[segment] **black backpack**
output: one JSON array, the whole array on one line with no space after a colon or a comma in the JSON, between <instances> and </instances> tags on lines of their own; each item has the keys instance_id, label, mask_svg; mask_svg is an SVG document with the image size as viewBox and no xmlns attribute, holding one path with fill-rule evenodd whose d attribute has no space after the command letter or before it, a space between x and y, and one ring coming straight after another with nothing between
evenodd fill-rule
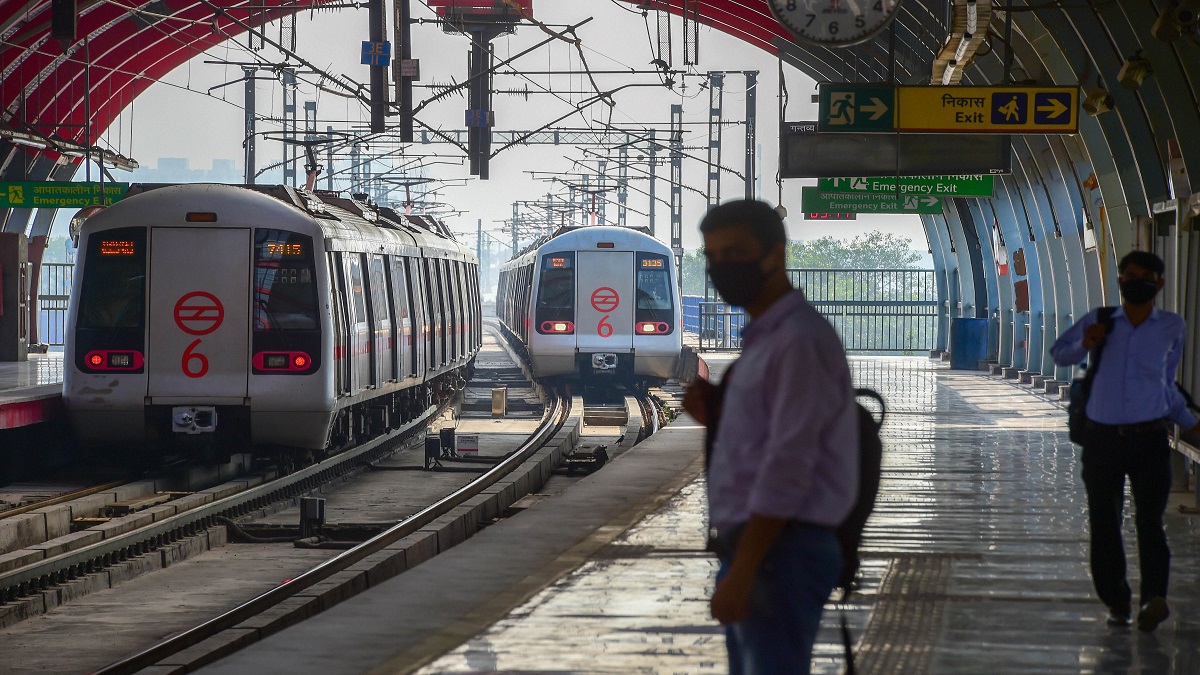
<instances>
[{"instance_id":1,"label":"black backpack","mask_svg":"<svg viewBox=\"0 0 1200 675\"><path fill-rule=\"evenodd\" d=\"M886 413L886 406L881 394L871 389L859 388L854 390L856 399L862 397L873 399L879 406L879 419L866 407L856 401L859 423L859 447L860 469L858 497L849 515L836 531L843 557L843 567L838 586L843 589L843 602L857 586L856 579L860 564L859 550L866 522L873 511L880 485L883 448L880 432Z\"/></svg>"},{"instance_id":2,"label":"black backpack","mask_svg":"<svg viewBox=\"0 0 1200 675\"><path fill-rule=\"evenodd\" d=\"M1067 407L1069 438L1072 442L1082 445L1087 437L1087 424L1086 409L1095 375L1098 370L1106 341L1106 339L1094 347L1084 377L1074 379L1070 386L1070 394ZM1097 323L1105 325L1108 334L1113 330L1113 315L1117 308L1112 306L1098 308Z\"/></svg>"}]
</instances>

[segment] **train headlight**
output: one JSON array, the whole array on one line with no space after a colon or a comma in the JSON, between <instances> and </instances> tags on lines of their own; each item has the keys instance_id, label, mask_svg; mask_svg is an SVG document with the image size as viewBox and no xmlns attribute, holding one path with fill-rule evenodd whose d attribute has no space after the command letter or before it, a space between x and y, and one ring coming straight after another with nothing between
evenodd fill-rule
<instances>
[{"instance_id":1,"label":"train headlight","mask_svg":"<svg viewBox=\"0 0 1200 675\"><path fill-rule=\"evenodd\" d=\"M670 332L670 325L665 322L638 322L635 327L636 333L643 335L666 334Z\"/></svg>"},{"instance_id":2,"label":"train headlight","mask_svg":"<svg viewBox=\"0 0 1200 675\"><path fill-rule=\"evenodd\" d=\"M122 351L96 350L88 353L84 360L85 367L93 371L140 371L144 364L144 357L140 352L126 350Z\"/></svg>"},{"instance_id":3,"label":"train headlight","mask_svg":"<svg viewBox=\"0 0 1200 675\"><path fill-rule=\"evenodd\" d=\"M540 325L540 332L544 334L574 334L574 326L573 322L567 321L543 321Z\"/></svg>"},{"instance_id":4,"label":"train headlight","mask_svg":"<svg viewBox=\"0 0 1200 675\"><path fill-rule=\"evenodd\" d=\"M313 362L312 356L303 352L261 352L254 355L253 362L254 369L259 372L282 373L300 374L309 370Z\"/></svg>"}]
</instances>

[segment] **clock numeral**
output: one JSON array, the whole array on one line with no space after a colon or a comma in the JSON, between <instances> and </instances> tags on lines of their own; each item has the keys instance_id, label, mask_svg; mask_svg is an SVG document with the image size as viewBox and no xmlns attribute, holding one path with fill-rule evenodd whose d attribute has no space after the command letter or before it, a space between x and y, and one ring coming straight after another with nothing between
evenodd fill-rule
<instances>
[{"instance_id":1,"label":"clock numeral","mask_svg":"<svg viewBox=\"0 0 1200 675\"><path fill-rule=\"evenodd\" d=\"M813 13L807 14L808 20L805 25L806 28L812 25L817 16L817 15Z\"/></svg>"},{"instance_id":2,"label":"clock numeral","mask_svg":"<svg viewBox=\"0 0 1200 675\"><path fill-rule=\"evenodd\" d=\"M786 7L788 11L795 11L797 8L797 4L796 0L789 0Z\"/></svg>"},{"instance_id":3,"label":"clock numeral","mask_svg":"<svg viewBox=\"0 0 1200 675\"><path fill-rule=\"evenodd\" d=\"M839 32L838 22L831 22L828 26L828 31L830 35L835 35Z\"/></svg>"},{"instance_id":4,"label":"clock numeral","mask_svg":"<svg viewBox=\"0 0 1200 675\"><path fill-rule=\"evenodd\" d=\"M877 0L874 5L873 8L876 12L883 12L882 0Z\"/></svg>"},{"instance_id":5,"label":"clock numeral","mask_svg":"<svg viewBox=\"0 0 1200 675\"><path fill-rule=\"evenodd\" d=\"M865 21L864 16L860 15L855 18L855 27L860 29L864 27L866 22Z\"/></svg>"}]
</instances>

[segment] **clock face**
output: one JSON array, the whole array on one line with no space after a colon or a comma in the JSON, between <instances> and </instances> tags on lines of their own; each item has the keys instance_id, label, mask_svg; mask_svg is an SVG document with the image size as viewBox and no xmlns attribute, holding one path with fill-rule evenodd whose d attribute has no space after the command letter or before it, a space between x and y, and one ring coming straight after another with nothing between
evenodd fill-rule
<instances>
[{"instance_id":1,"label":"clock face","mask_svg":"<svg viewBox=\"0 0 1200 675\"><path fill-rule=\"evenodd\" d=\"M771 8L782 25L790 31L798 41L826 47L852 45L868 39L883 29L896 16L901 0L769 0Z\"/></svg>"}]
</instances>

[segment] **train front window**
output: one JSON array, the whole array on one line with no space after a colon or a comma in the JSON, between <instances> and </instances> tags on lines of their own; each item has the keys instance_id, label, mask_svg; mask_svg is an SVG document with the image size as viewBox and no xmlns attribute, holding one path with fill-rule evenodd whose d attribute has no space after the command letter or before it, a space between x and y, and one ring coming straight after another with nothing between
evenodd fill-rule
<instances>
[{"instance_id":1,"label":"train front window","mask_svg":"<svg viewBox=\"0 0 1200 675\"><path fill-rule=\"evenodd\" d=\"M672 281L667 256L643 253L637 256L636 289L636 322L663 322L669 327L673 322L673 304Z\"/></svg>"},{"instance_id":2,"label":"train front window","mask_svg":"<svg viewBox=\"0 0 1200 675\"><path fill-rule=\"evenodd\" d=\"M253 324L255 332L287 330L314 330L318 328L318 309L316 279L311 237L281 230L257 229L255 235L255 260L254 317Z\"/></svg>"},{"instance_id":3,"label":"train front window","mask_svg":"<svg viewBox=\"0 0 1200 675\"><path fill-rule=\"evenodd\" d=\"M81 330L136 329L140 332L143 328L146 285L146 228L123 228L95 233L89 237L85 273L82 282L77 328Z\"/></svg>"},{"instance_id":4,"label":"train front window","mask_svg":"<svg viewBox=\"0 0 1200 675\"><path fill-rule=\"evenodd\" d=\"M574 252L545 254L542 259L540 278L538 286L535 322L539 332L565 332L565 329L546 331L543 326L560 322L574 322L575 283Z\"/></svg>"}]
</instances>

